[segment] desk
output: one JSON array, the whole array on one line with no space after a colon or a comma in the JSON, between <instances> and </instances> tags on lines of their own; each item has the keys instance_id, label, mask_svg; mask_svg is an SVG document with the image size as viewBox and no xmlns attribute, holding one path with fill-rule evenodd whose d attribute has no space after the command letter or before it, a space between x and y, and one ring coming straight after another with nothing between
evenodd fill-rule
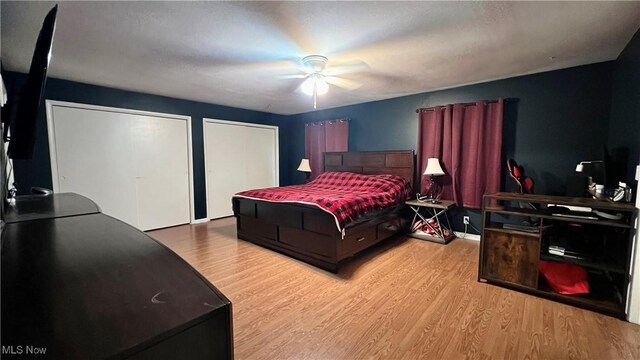
<instances>
[{"instance_id":1,"label":"desk","mask_svg":"<svg viewBox=\"0 0 640 360\"><path fill-rule=\"evenodd\" d=\"M455 206L454 202L449 200L443 200L439 203L433 203L429 201L410 200L405 202L414 212L414 216L412 222L410 236L421 239L446 244L452 240L455 236L453 233L446 211ZM416 227L421 227L426 226L426 231L416 230ZM439 220L442 216L447 222Z\"/></svg>"},{"instance_id":2,"label":"desk","mask_svg":"<svg viewBox=\"0 0 640 360\"><path fill-rule=\"evenodd\" d=\"M232 307L228 299L186 262L166 247L135 228L101 213L97 205L88 199L76 194L53 194L48 196L16 197L16 204L8 209L5 224L1 234L0 268L2 301L0 305L2 358L14 354L29 358L27 347L45 349L39 358L68 359L142 358L147 359L233 359Z\"/></svg>"},{"instance_id":3,"label":"desk","mask_svg":"<svg viewBox=\"0 0 640 360\"><path fill-rule=\"evenodd\" d=\"M39 195L26 195L17 197L14 206L6 206L5 221L8 224L29 221L68 217L100 213L101 211L98 205L89 199L80 195L72 193L57 193L49 196Z\"/></svg>"}]
</instances>

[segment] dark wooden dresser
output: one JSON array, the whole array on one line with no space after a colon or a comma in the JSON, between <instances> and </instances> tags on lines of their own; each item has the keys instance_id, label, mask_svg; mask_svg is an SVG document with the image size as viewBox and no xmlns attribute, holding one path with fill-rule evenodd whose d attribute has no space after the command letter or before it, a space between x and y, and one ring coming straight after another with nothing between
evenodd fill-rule
<instances>
[{"instance_id":1,"label":"dark wooden dresser","mask_svg":"<svg viewBox=\"0 0 640 360\"><path fill-rule=\"evenodd\" d=\"M148 359L228 359L233 357L232 319L231 304L227 298L175 253L137 229L102 213L91 200L75 194L55 194L47 196L33 196L19 197L15 205L7 209L1 241L1 341L3 359L30 357L37 354L39 358L66 359L140 358Z\"/></svg>"}]
</instances>

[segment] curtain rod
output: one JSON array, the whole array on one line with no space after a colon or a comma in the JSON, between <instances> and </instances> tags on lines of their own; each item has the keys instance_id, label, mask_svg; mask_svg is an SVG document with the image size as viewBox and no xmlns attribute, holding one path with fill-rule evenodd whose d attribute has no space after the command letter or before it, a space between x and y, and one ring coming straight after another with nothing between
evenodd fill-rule
<instances>
[{"instance_id":1,"label":"curtain rod","mask_svg":"<svg viewBox=\"0 0 640 360\"><path fill-rule=\"evenodd\" d=\"M340 118L342 119L325 120L317 122L313 122L305 123L305 126L310 126L308 125L316 126L320 125L324 123L328 123L330 124L340 122L350 122L350 119L348 118Z\"/></svg>"},{"instance_id":2,"label":"curtain rod","mask_svg":"<svg viewBox=\"0 0 640 360\"><path fill-rule=\"evenodd\" d=\"M443 108L446 106L450 105L454 105L471 106L476 105L476 102L469 102L471 103L451 104L443 105L426 108L419 108L414 111L418 113L421 111L433 111L436 107L440 107ZM505 102L515 101L518 99L512 98L506 98L502 100ZM486 104L496 103L499 101L497 100L488 100L487 99Z\"/></svg>"}]
</instances>

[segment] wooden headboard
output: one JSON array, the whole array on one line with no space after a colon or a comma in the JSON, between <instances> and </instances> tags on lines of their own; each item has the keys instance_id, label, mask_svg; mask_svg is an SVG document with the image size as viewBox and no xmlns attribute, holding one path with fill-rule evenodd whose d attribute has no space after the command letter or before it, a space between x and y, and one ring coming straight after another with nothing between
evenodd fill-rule
<instances>
[{"instance_id":1,"label":"wooden headboard","mask_svg":"<svg viewBox=\"0 0 640 360\"><path fill-rule=\"evenodd\" d=\"M324 153L324 171L345 171L357 173L374 175L377 174L391 174L401 176L410 181L412 189L414 185L414 150L398 150L396 151L374 151L352 152L328 152Z\"/></svg>"}]
</instances>

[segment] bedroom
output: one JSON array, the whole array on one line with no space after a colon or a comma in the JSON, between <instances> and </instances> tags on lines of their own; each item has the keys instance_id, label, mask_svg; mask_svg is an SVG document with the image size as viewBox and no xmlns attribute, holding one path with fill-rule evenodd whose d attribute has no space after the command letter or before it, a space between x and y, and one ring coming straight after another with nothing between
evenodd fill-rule
<instances>
[{"instance_id":1,"label":"bedroom","mask_svg":"<svg viewBox=\"0 0 640 360\"><path fill-rule=\"evenodd\" d=\"M481 81L462 81L457 85L478 82L474 85L453 86L449 89L417 92L411 95L324 109L323 98L319 98L320 111L313 111L310 97L295 97L304 110L291 115L280 115L266 111L247 110L241 106L224 106L215 101L199 102L155 95L162 92L121 90L114 86L99 86L81 78L56 79L55 72L66 50L55 48L45 98L55 100L192 116L194 178L193 182L195 219L207 218L201 118L216 118L278 126L280 133L280 185L298 184L304 181L304 175L295 170L304 154L304 123L346 117L351 118L349 148L355 151L405 149L416 149L417 123L415 108L501 97L518 99L516 109L507 107L505 119L514 119L504 129L505 156L512 157L525 165L529 174L537 180L536 193L562 193L565 176L573 170L577 162L591 158L592 148L583 144L606 145L611 148L628 147L630 156L629 163L637 163L640 151L638 144L640 122L637 117L637 102L630 94L637 94L638 80L637 66L639 44L637 8L627 11L636 29L619 40L618 53L605 59L586 62L566 69L558 64L556 70L499 79L495 77ZM29 163L16 163L15 168L16 179L28 189L31 185L52 188L45 119L43 114L39 125L35 158ZM3 66L11 71L5 60L10 48L4 37L11 20L5 18L6 3L2 2ZM31 30L34 34L50 4L43 4L40 12L34 11ZM218 279L210 278L231 299L238 312L239 306ZM235 331L236 341L241 340L245 331L236 320ZM479 212L470 211L471 223L480 228ZM517 293L513 295L530 306L539 306L539 300L525 300ZM101 76L108 80L116 69L105 67ZM451 217L457 229L461 228L461 212ZM4 83L22 78L20 74L10 73ZM427 250L442 253L442 249L426 244ZM504 189L513 190L513 184L504 179ZM219 230L216 224L212 231L229 232L229 225ZM26 70L28 54L19 66ZM107 66L95 58L83 59ZM579 318L588 316L570 309ZM65 44L59 37L53 45ZM171 29L180 30L181 24L175 24ZM544 61L550 61L551 54L545 54ZM60 23L59 34L65 34ZM65 4L60 4L62 17ZM265 19L278 14L265 14ZM236 356L244 354L236 348ZM443 255L442 262L452 255ZM598 318L588 321L609 321ZM475 255L464 261L474 261ZM33 38L26 40L32 46Z\"/></svg>"}]
</instances>

